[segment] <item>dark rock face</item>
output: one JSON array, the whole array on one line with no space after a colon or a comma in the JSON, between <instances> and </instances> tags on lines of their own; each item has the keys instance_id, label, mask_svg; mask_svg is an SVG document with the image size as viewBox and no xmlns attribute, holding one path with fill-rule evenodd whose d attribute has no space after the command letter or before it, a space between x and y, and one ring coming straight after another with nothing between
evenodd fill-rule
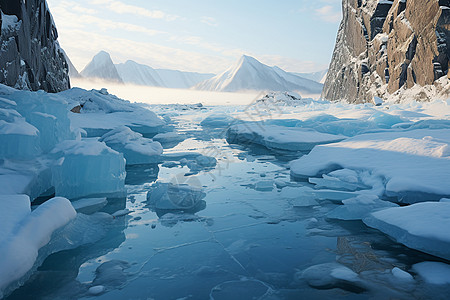
<instances>
[{"instance_id":1,"label":"dark rock face","mask_svg":"<svg viewBox=\"0 0 450 300\"><path fill-rule=\"evenodd\" d=\"M431 91L444 97L450 96L449 84L450 48L450 0L343 0L343 18L338 33L337 41L329 71L322 94L323 98L330 100L346 100L350 102L372 102L374 95L385 99L395 94L400 99L403 92L413 87L422 86L432 86ZM434 95L429 95L423 99L415 100L427 100Z\"/></svg>"},{"instance_id":2,"label":"dark rock face","mask_svg":"<svg viewBox=\"0 0 450 300\"><path fill-rule=\"evenodd\" d=\"M58 36L56 28L45 0L0 0L0 8L1 12L0 21L1 30L0 43L0 83L20 89L37 90L44 90L48 92L59 92L70 88L68 72L68 66L57 40Z\"/></svg>"}]
</instances>

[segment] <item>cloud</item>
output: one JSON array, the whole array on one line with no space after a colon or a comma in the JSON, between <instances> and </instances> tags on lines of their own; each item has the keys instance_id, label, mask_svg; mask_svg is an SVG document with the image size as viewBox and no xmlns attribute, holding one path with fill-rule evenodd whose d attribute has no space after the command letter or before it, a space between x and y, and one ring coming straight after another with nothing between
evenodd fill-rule
<instances>
[{"instance_id":1,"label":"cloud","mask_svg":"<svg viewBox=\"0 0 450 300\"><path fill-rule=\"evenodd\" d=\"M59 38L61 45L66 51L76 67L81 70L92 58L99 50L104 50L110 53L115 63L123 62L130 59L140 63L148 65L155 68L163 68L210 73L211 72L220 72L227 68L233 61L223 57L211 55L207 55L175 48L155 44L143 41L133 41L126 39L107 36L78 29L65 29Z\"/></svg>"},{"instance_id":2,"label":"cloud","mask_svg":"<svg viewBox=\"0 0 450 300\"><path fill-rule=\"evenodd\" d=\"M118 1L110 0L95 0L91 3L96 4L103 5L110 10L116 13L121 14L130 14L143 17L155 19L160 19L168 21L173 21L179 19L180 17L176 15L168 14L162 11L158 10L151 10L138 6L126 4L122 2Z\"/></svg>"},{"instance_id":3,"label":"cloud","mask_svg":"<svg viewBox=\"0 0 450 300\"><path fill-rule=\"evenodd\" d=\"M87 29L92 26L94 26L102 31L111 30L124 30L129 32L140 33L152 36L163 33L165 32L146 27L129 23L121 22L117 22L95 16L87 13L83 14L80 12L85 12L84 8L79 5L74 5L78 9L73 10L72 2L64 1L60 4L52 8L53 14L59 31L64 28L70 28Z\"/></svg>"},{"instance_id":4,"label":"cloud","mask_svg":"<svg viewBox=\"0 0 450 300\"><path fill-rule=\"evenodd\" d=\"M201 19L201 22L210 26L216 27L217 25L218 27L218 24L216 20L212 17L203 16Z\"/></svg>"},{"instance_id":5,"label":"cloud","mask_svg":"<svg viewBox=\"0 0 450 300\"><path fill-rule=\"evenodd\" d=\"M330 5L326 5L315 10L315 14L322 20L326 22L333 23L341 22L339 21L342 19L342 15L340 9L339 11L335 9L336 8Z\"/></svg>"}]
</instances>

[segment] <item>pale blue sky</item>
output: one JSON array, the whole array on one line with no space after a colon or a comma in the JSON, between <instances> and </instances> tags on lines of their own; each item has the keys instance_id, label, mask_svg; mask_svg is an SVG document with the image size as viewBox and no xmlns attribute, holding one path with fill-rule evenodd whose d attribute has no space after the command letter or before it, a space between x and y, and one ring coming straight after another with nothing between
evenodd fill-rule
<instances>
[{"instance_id":1,"label":"pale blue sky","mask_svg":"<svg viewBox=\"0 0 450 300\"><path fill-rule=\"evenodd\" d=\"M218 73L229 66L243 54L250 55L269 65L276 65L289 71L298 72L318 71L328 67L334 45L341 16L341 0L277 0L138 0L47 0L59 31L59 41L77 68L81 70L98 51L107 50L117 64L129 59L158 68L167 68L191 71Z\"/></svg>"}]
</instances>

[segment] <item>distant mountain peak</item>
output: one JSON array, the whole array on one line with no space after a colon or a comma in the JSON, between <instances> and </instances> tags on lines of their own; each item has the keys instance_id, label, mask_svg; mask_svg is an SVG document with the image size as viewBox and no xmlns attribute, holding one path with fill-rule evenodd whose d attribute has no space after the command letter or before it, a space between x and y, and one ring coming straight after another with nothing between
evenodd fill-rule
<instances>
[{"instance_id":1,"label":"distant mountain peak","mask_svg":"<svg viewBox=\"0 0 450 300\"><path fill-rule=\"evenodd\" d=\"M242 90L277 91L298 91L310 94L320 94L323 86L319 83L306 79L291 73L286 72L278 67L271 67L259 62L256 58L246 55L242 55L237 62L225 71L214 77L198 84L195 89L215 91L233 92Z\"/></svg>"},{"instance_id":2,"label":"distant mountain peak","mask_svg":"<svg viewBox=\"0 0 450 300\"><path fill-rule=\"evenodd\" d=\"M81 73L82 77L90 77L103 79L120 83L124 83L118 72L113 62L109 53L102 50L94 56L90 63L85 67Z\"/></svg>"}]
</instances>

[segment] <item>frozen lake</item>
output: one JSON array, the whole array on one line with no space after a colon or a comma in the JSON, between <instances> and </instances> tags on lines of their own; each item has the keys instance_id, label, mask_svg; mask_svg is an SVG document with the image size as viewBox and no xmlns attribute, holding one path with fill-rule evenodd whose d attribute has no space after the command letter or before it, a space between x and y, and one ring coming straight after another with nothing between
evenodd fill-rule
<instances>
[{"instance_id":1,"label":"frozen lake","mask_svg":"<svg viewBox=\"0 0 450 300\"><path fill-rule=\"evenodd\" d=\"M225 128L208 128L199 124L205 117L213 113L228 112L244 118L250 116L244 107L209 107L205 109L166 105L155 105L150 108L158 114L170 118L177 131L187 137L178 144L165 146L165 155L189 151L217 158L217 166L193 172L187 165L165 164L128 166L126 182L128 193L126 198L108 199L108 205L101 210L110 213L123 209L131 210L128 215L118 216L103 238L97 243L51 255L25 285L6 299L90 299L98 292L97 299L352 299L429 299L445 299L450 291L449 285L435 286L422 281L413 282L401 280L390 273L393 268L410 269L414 264L425 261L445 261L408 248L391 240L379 231L367 227L360 221L341 221L328 219L326 214L340 205L328 200L313 199L316 204L299 206L290 196L282 197L281 188L313 187L306 181L296 181L290 178L289 162L308 152L276 151L248 143L233 144L226 141ZM203 191L205 195L194 208L183 211L168 211L149 205L147 193L155 181L189 185ZM278 112L277 117L288 119L291 114ZM92 285L102 287L99 291L87 289ZM322 269L307 269L320 264ZM355 279L353 271L359 274Z\"/></svg>"}]
</instances>

